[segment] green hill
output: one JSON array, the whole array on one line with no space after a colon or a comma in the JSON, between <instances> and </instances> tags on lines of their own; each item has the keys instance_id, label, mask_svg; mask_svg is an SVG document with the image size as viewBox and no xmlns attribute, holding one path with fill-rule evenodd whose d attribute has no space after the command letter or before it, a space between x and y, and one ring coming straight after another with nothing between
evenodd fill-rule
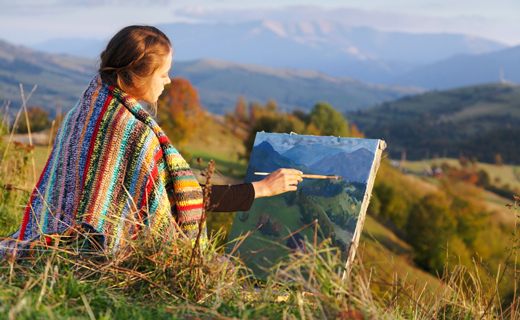
<instances>
[{"instance_id":1,"label":"green hill","mask_svg":"<svg viewBox=\"0 0 520 320\"><path fill-rule=\"evenodd\" d=\"M58 97L62 99L62 105L65 110L71 109L77 101L80 94L95 73L95 61L90 59L40 52L20 46L16 46L0 40L0 100L11 101L10 109L19 109L22 103L20 92L20 82L24 87L24 91L28 94L35 84L39 86L28 102L31 105L41 106L52 111L56 108Z\"/></svg>"},{"instance_id":2,"label":"green hill","mask_svg":"<svg viewBox=\"0 0 520 320\"><path fill-rule=\"evenodd\" d=\"M365 132L367 137L384 138L388 144L388 150L391 157L400 158L402 150L406 150L407 159L419 159L438 156L457 157L461 155L468 157L476 157L479 161L494 162L496 155L500 154L504 163L520 163L520 155L517 151L520 146L520 86L508 83L494 83L439 92L435 91L382 104L373 108L348 114L348 119L357 124L360 129Z\"/></svg>"},{"instance_id":3,"label":"green hill","mask_svg":"<svg viewBox=\"0 0 520 320\"><path fill-rule=\"evenodd\" d=\"M308 70L304 71L285 68L271 68L262 66L237 63L211 59L203 59L190 62L181 62L175 63L170 74L174 77L182 77L190 80L200 93L201 101L211 112L222 114L232 110L236 104L239 93L247 99L263 102L269 99L274 99L281 108L289 111L297 108L310 111L315 104L320 101L326 101L342 112L367 108L386 101L390 101L404 96L422 93L422 89L410 86L392 86L366 83L350 78L339 78L331 77L319 72Z\"/></svg>"}]
</instances>

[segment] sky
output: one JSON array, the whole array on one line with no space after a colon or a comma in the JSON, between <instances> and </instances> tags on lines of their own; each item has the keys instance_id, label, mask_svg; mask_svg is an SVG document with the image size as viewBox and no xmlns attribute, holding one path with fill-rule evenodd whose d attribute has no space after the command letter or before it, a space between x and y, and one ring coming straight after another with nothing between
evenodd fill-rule
<instances>
[{"instance_id":1,"label":"sky","mask_svg":"<svg viewBox=\"0 0 520 320\"><path fill-rule=\"evenodd\" d=\"M367 25L383 31L397 31L415 33L438 33L443 32L468 34L498 41L508 45L520 45L520 0L349 0L267 0L257 1L235 0L30 0L0 0L0 38L16 44L29 45L55 38L84 38L107 39L124 26L132 24L155 24L176 22L205 23L225 22L232 23L250 20L268 19L275 20L337 20L356 26Z\"/></svg>"}]
</instances>

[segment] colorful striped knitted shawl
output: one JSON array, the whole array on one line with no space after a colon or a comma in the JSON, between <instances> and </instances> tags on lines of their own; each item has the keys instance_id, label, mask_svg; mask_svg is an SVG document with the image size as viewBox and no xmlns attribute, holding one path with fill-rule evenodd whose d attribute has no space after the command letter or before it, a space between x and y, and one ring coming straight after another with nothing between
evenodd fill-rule
<instances>
[{"instance_id":1,"label":"colorful striped knitted shawl","mask_svg":"<svg viewBox=\"0 0 520 320\"><path fill-rule=\"evenodd\" d=\"M168 241L179 235L178 228L193 241L196 237L202 212L203 200L201 188L185 160L181 156L152 117L133 98L122 91L102 82L100 76L95 76L77 104L66 117L58 132L52 152L26 208L20 229L0 243L0 257L14 248L27 248L35 240L46 234L64 234L75 228L89 229L102 235L102 245L107 252L112 253L137 235L138 231L144 229L159 239ZM206 241L206 230L204 224L202 241Z\"/></svg>"}]
</instances>

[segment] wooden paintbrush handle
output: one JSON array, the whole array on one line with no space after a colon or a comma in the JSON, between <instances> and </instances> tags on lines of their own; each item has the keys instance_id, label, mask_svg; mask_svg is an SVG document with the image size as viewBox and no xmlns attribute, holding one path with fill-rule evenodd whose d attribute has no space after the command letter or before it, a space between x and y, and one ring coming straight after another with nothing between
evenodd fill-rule
<instances>
[{"instance_id":1,"label":"wooden paintbrush handle","mask_svg":"<svg viewBox=\"0 0 520 320\"><path fill-rule=\"evenodd\" d=\"M338 176L315 175L308 174L304 174L303 173L302 178L315 179L327 179L338 180L342 180L342 177ZM258 175L266 176L270 174L271 173L261 172L256 172L253 174Z\"/></svg>"},{"instance_id":2,"label":"wooden paintbrush handle","mask_svg":"<svg viewBox=\"0 0 520 320\"><path fill-rule=\"evenodd\" d=\"M315 179L336 179L336 177L334 176L316 175L307 174L303 174L302 177L302 178Z\"/></svg>"}]
</instances>

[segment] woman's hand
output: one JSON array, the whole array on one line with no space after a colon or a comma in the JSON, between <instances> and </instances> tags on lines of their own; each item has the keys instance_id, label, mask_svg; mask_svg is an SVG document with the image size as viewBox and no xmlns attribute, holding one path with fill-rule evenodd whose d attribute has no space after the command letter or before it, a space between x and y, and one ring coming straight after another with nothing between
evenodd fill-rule
<instances>
[{"instance_id":1,"label":"woman's hand","mask_svg":"<svg viewBox=\"0 0 520 320\"><path fill-rule=\"evenodd\" d=\"M283 169L283 168L275 171L262 180L256 182L252 182L255 192L255 198L263 197L267 197L277 195L289 191L296 191L298 182L302 181L302 172L298 170L292 169Z\"/></svg>"}]
</instances>

